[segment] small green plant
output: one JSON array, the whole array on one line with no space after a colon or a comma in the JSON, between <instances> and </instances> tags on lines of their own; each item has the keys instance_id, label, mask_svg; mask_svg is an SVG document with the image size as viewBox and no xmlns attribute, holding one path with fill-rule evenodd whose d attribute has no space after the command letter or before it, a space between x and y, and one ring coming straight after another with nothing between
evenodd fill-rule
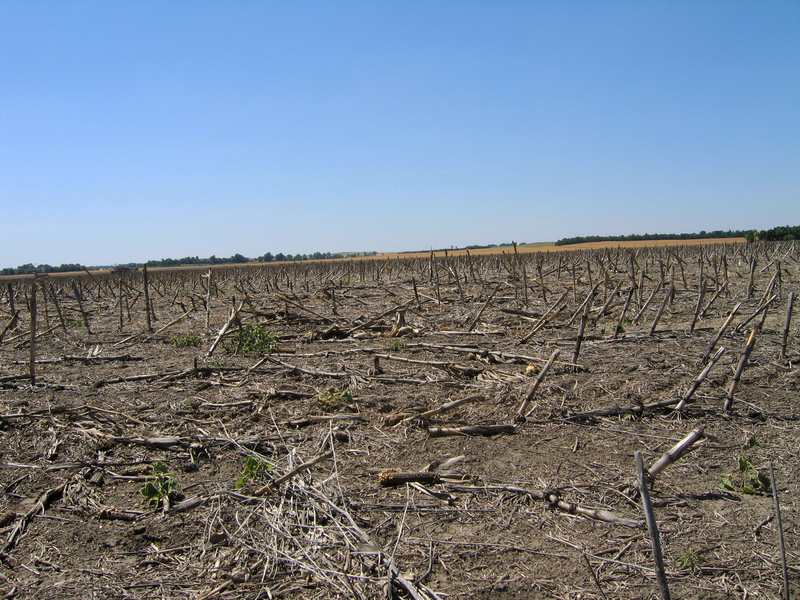
<instances>
[{"instance_id":1,"label":"small green plant","mask_svg":"<svg viewBox=\"0 0 800 600\"><path fill-rule=\"evenodd\" d=\"M238 330L231 340L225 344L224 349L228 352L234 354L268 354L274 352L278 347L278 339L275 333L259 324L248 323Z\"/></svg>"},{"instance_id":2,"label":"small green plant","mask_svg":"<svg viewBox=\"0 0 800 600\"><path fill-rule=\"evenodd\" d=\"M172 501L181 497L180 491L181 487L179 483L169 471L167 466L163 462L157 461L152 464L148 478L140 490L145 499L149 505L155 508L162 506L165 499Z\"/></svg>"},{"instance_id":3,"label":"small green plant","mask_svg":"<svg viewBox=\"0 0 800 600\"><path fill-rule=\"evenodd\" d=\"M185 336L176 335L171 338L170 343L177 347L192 347L200 345L201 339L197 335L192 332L188 332Z\"/></svg>"},{"instance_id":4,"label":"small green plant","mask_svg":"<svg viewBox=\"0 0 800 600\"><path fill-rule=\"evenodd\" d=\"M399 351L407 348L407 345L399 340L395 339L390 339L387 344L387 349L395 351Z\"/></svg>"},{"instance_id":5,"label":"small green plant","mask_svg":"<svg viewBox=\"0 0 800 600\"><path fill-rule=\"evenodd\" d=\"M681 556L676 560L684 569L688 568L693 572L700 566L707 561L700 555L693 550L691 543Z\"/></svg>"},{"instance_id":6,"label":"small green plant","mask_svg":"<svg viewBox=\"0 0 800 600\"><path fill-rule=\"evenodd\" d=\"M620 335L626 333L626 330L622 324L618 324L616 331L617 335Z\"/></svg>"},{"instance_id":7,"label":"small green plant","mask_svg":"<svg viewBox=\"0 0 800 600\"><path fill-rule=\"evenodd\" d=\"M350 277L346 277L346 278L341 279L340 283L341 285L341 287L346 287L350 285L351 285L352 282Z\"/></svg>"},{"instance_id":8,"label":"small green plant","mask_svg":"<svg viewBox=\"0 0 800 600\"><path fill-rule=\"evenodd\" d=\"M330 411L339 410L345 408L353 408L355 405L355 398L347 391L341 391L337 392L334 388L331 388L326 392L318 394L317 401L323 410Z\"/></svg>"},{"instance_id":9,"label":"small green plant","mask_svg":"<svg viewBox=\"0 0 800 600\"><path fill-rule=\"evenodd\" d=\"M733 480L738 479L740 484L739 491L748 494L755 494L761 492L768 492L771 488L771 483L769 477L757 470L753 465L752 460L744 453L759 444L755 437L751 437L743 446L741 452L737 458L738 473L736 472L721 476L720 488L727 491L737 491Z\"/></svg>"},{"instance_id":10,"label":"small green plant","mask_svg":"<svg viewBox=\"0 0 800 600\"><path fill-rule=\"evenodd\" d=\"M248 456L242 473L235 483L237 489L245 487L258 479L266 477L270 479L274 478L272 473L273 465L266 461L250 456Z\"/></svg>"},{"instance_id":11,"label":"small green plant","mask_svg":"<svg viewBox=\"0 0 800 600\"><path fill-rule=\"evenodd\" d=\"M85 320L82 318L75 319L71 319L67 318L66 323L67 327L74 328L80 328L85 327Z\"/></svg>"},{"instance_id":12,"label":"small green plant","mask_svg":"<svg viewBox=\"0 0 800 600\"><path fill-rule=\"evenodd\" d=\"M227 366L227 364L224 360L220 359L214 359L207 362L208 366L212 368L223 368Z\"/></svg>"}]
</instances>

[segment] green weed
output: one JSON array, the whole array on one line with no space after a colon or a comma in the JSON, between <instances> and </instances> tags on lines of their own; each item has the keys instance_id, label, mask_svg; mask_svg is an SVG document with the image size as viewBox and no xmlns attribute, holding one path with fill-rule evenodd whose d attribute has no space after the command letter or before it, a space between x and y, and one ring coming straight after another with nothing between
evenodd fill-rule
<instances>
[{"instance_id":1,"label":"green weed","mask_svg":"<svg viewBox=\"0 0 800 600\"><path fill-rule=\"evenodd\" d=\"M177 347L192 347L200 345L201 339L197 335L192 332L188 332L185 336L176 335L171 338L170 343Z\"/></svg>"},{"instance_id":2,"label":"green weed","mask_svg":"<svg viewBox=\"0 0 800 600\"><path fill-rule=\"evenodd\" d=\"M348 391L341 391L337 392L334 388L330 388L327 392L321 393L317 396L317 401L324 411L332 412L337 410L354 408L355 404L355 399Z\"/></svg>"},{"instance_id":3,"label":"green weed","mask_svg":"<svg viewBox=\"0 0 800 600\"><path fill-rule=\"evenodd\" d=\"M238 330L234 336L224 346L224 350L233 354L268 354L274 352L278 347L278 339L275 333L259 324L248 323Z\"/></svg>"},{"instance_id":4,"label":"green weed","mask_svg":"<svg viewBox=\"0 0 800 600\"><path fill-rule=\"evenodd\" d=\"M738 472L734 472L727 475L721 475L720 488L727 491L737 491L736 484L740 484L738 490L747 494L755 494L761 492L769 492L771 488L771 483L768 476L758 471L753 465L752 460L744 453L759 444L755 438L756 437L752 437L743 445L741 453L737 456L737 464Z\"/></svg>"},{"instance_id":5,"label":"green weed","mask_svg":"<svg viewBox=\"0 0 800 600\"><path fill-rule=\"evenodd\" d=\"M387 345L387 349L395 351L399 351L407 348L407 345L396 339L393 339L388 341Z\"/></svg>"},{"instance_id":6,"label":"green weed","mask_svg":"<svg viewBox=\"0 0 800 600\"><path fill-rule=\"evenodd\" d=\"M693 572L700 566L707 561L700 555L693 550L691 543L681 556L676 560L684 569L688 568Z\"/></svg>"},{"instance_id":7,"label":"green weed","mask_svg":"<svg viewBox=\"0 0 800 600\"><path fill-rule=\"evenodd\" d=\"M180 492L181 488L180 484L168 470L168 467L162 462L158 461L151 464L151 471L146 482L143 485L140 491L149 505L155 508L162 506L165 498L171 501L177 499L181 496Z\"/></svg>"},{"instance_id":8,"label":"green weed","mask_svg":"<svg viewBox=\"0 0 800 600\"><path fill-rule=\"evenodd\" d=\"M273 468L272 464L263 460L248 456L242 473L235 483L237 489L245 487L258 479L265 477L271 479L275 477L271 472Z\"/></svg>"}]
</instances>

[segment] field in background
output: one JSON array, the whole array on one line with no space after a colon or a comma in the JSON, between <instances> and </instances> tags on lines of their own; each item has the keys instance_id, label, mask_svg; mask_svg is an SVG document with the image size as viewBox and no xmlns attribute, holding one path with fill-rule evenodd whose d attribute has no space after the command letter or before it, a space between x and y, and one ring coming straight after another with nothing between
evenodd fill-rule
<instances>
[{"instance_id":1,"label":"field in background","mask_svg":"<svg viewBox=\"0 0 800 600\"><path fill-rule=\"evenodd\" d=\"M800 589L799 517L800 349L791 301L800 291L800 242L715 243L591 250L563 246L550 252L461 256L279 263L149 271L6 280L0 288L0 553L0 596L60 600L94 597L152 600L248 598L385 600L392 585L394 598L418 598L633 599L658 598L651 548L635 478L634 452L643 452L646 467L678 454L676 442L703 438L673 464L649 477L670 588L677 599L779 598L782 585L774 503L769 491L769 463L774 465L783 518L792 589Z\"/></svg>"},{"instance_id":2,"label":"field in background","mask_svg":"<svg viewBox=\"0 0 800 600\"><path fill-rule=\"evenodd\" d=\"M734 238L697 239L689 240L656 240L595 242L558 246L549 242L519 245L517 250L521 253L554 252L577 250L616 248L633 248L687 246L729 243L746 243L746 238ZM514 248L509 246L469 250L470 255L489 255L514 253ZM376 257L365 257L368 258L408 258L424 256L430 256L430 251L423 252L389 253L381 254ZM467 250L447 250L449 256L461 256L467 254ZM435 257L444 257L444 251L436 251Z\"/></svg>"},{"instance_id":3,"label":"field in background","mask_svg":"<svg viewBox=\"0 0 800 600\"><path fill-rule=\"evenodd\" d=\"M559 246L551 242L540 242L517 246L520 253L555 252L577 250L588 250L610 248L635 248L687 246L729 243L746 243L746 238L716 238L714 239L679 240L656 240L613 242L597 242ZM431 251L386 253L370 256L352 257L332 259L299 261L303 263L314 263L381 260L389 259L430 257ZM177 270L201 270L272 265L292 264L298 261L282 262L203 265L188 265L173 267L148 267L150 272ZM459 249L446 251L449 256L464 256L468 254L475 256L513 254L514 250L512 246L468 250ZM69 277L82 274L84 271L49 273L48 277ZM0 279L21 279L32 278L34 275L0 275ZM108 269L91 270L92 275L110 273ZM445 250L433 252L436 257L445 257Z\"/></svg>"}]
</instances>

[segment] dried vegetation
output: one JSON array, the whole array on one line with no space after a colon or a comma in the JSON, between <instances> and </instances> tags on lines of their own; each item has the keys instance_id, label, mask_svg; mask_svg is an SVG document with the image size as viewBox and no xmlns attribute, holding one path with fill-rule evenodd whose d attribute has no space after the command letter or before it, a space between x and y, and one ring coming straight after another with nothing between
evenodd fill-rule
<instances>
[{"instance_id":1,"label":"dried vegetation","mask_svg":"<svg viewBox=\"0 0 800 600\"><path fill-rule=\"evenodd\" d=\"M798 541L798 327L791 320L791 300L797 292L800 246L795 242L598 250L272 265L254 267L119 273L3 280L0 296L0 593L5 598L565 598L654 598L660 595L633 454L643 452L670 591L680 598L775 598L783 595L782 554L787 558L790 588L800 590ZM785 554L780 550L768 463L774 466L786 540Z\"/></svg>"}]
</instances>

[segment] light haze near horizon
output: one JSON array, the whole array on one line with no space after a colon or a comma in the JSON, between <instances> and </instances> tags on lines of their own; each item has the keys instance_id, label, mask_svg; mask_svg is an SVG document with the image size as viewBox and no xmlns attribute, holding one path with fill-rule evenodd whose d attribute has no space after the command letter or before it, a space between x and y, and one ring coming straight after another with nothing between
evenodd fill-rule
<instances>
[{"instance_id":1,"label":"light haze near horizon","mask_svg":"<svg viewBox=\"0 0 800 600\"><path fill-rule=\"evenodd\" d=\"M509 242L553 241L562 237L768 228L800 222L800 2L28 2L5 0L0 1L0 269L28 263L106 265L168 258L354 251L397 251Z\"/></svg>"}]
</instances>

